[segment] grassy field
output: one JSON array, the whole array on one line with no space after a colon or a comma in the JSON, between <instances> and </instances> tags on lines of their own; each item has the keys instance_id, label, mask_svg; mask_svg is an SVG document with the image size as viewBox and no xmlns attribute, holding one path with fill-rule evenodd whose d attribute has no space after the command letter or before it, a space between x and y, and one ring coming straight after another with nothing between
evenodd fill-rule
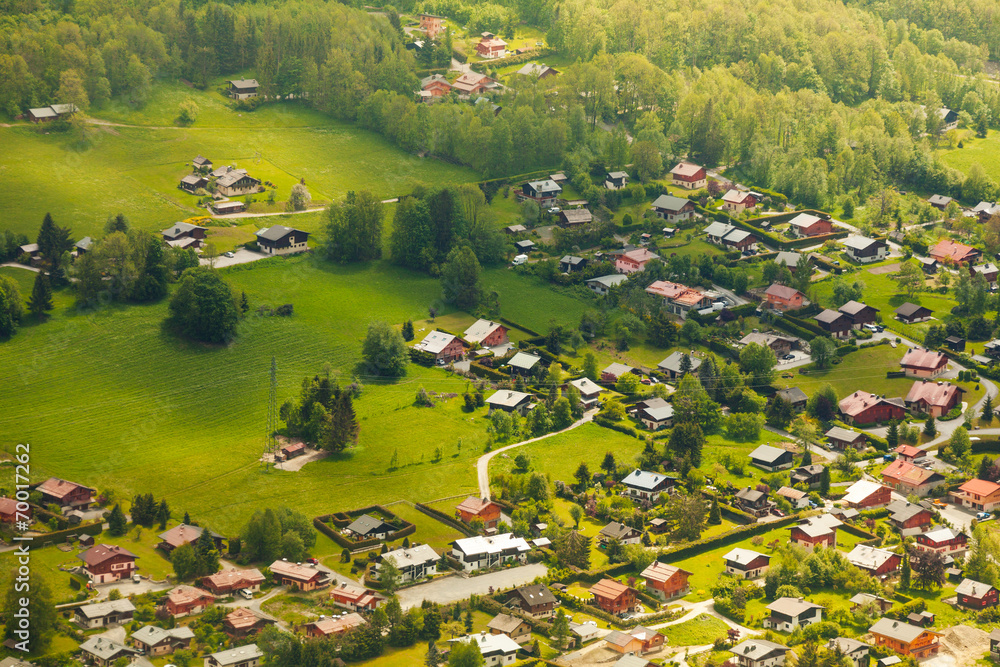
<instances>
[{"instance_id":1,"label":"grassy field","mask_svg":"<svg viewBox=\"0 0 1000 667\"><path fill-rule=\"evenodd\" d=\"M660 629L659 632L664 635L668 644L672 646L698 646L712 644L718 637L727 637L728 627L722 620L707 614L702 614L688 621Z\"/></svg>"},{"instance_id":2,"label":"grassy field","mask_svg":"<svg viewBox=\"0 0 1000 667\"><path fill-rule=\"evenodd\" d=\"M945 164L967 174L973 164L981 165L989 177L995 181L1000 181L1000 131L990 130L985 139L976 139L971 132L967 132L963 141L965 147L938 151L938 155ZM977 202L967 202L973 205Z\"/></svg>"},{"instance_id":3,"label":"grassy field","mask_svg":"<svg viewBox=\"0 0 1000 667\"><path fill-rule=\"evenodd\" d=\"M234 164L277 186L277 200L285 200L292 185L303 178L316 201L342 197L350 190L369 190L387 199L410 191L416 185L475 181L472 170L404 153L376 134L320 116L296 103L271 105L253 114L210 114L190 128L124 127L100 127L88 149L79 149L71 136L42 128L21 125L0 129L5 150L0 157L0 186L7 195L0 204L0 219L5 227L33 237L45 213L50 211L58 223L70 225L76 238L99 233L109 213L124 212L137 227L157 230L195 213L196 197L178 189L177 182L191 170L187 165L200 153L217 165Z\"/></svg>"},{"instance_id":4,"label":"grassy field","mask_svg":"<svg viewBox=\"0 0 1000 667\"><path fill-rule=\"evenodd\" d=\"M906 395L913 383L913 378L886 378L886 372L901 370L899 364L905 351L903 345L894 349L887 344L863 349L843 357L841 363L824 370L815 369L812 364L797 368L792 379L779 378L774 385L784 388L796 385L809 396L827 383L833 387L840 399L859 389L878 394L894 397Z\"/></svg>"}]
</instances>

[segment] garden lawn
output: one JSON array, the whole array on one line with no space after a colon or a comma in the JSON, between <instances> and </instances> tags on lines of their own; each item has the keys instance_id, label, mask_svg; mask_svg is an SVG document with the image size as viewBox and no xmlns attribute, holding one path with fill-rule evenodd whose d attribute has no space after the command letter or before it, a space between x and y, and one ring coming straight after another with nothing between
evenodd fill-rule
<instances>
[{"instance_id":1,"label":"garden lawn","mask_svg":"<svg viewBox=\"0 0 1000 667\"><path fill-rule=\"evenodd\" d=\"M657 631L665 636L667 643L671 646L699 646L711 644L718 638L727 636L728 626L720 619L708 614L701 614L693 619L677 624L661 628Z\"/></svg>"},{"instance_id":2,"label":"garden lawn","mask_svg":"<svg viewBox=\"0 0 1000 667\"><path fill-rule=\"evenodd\" d=\"M761 477L769 473L750 465L748 455L761 444L768 444L775 445L782 442L788 442L786 438L762 429L759 437L756 441L747 443L734 441L727 438L724 433L718 433L707 436L702 453L702 464L700 468L716 485L722 481L727 481L740 488L748 486L754 486ZM721 462L726 455L744 464L743 475L736 475L725 469Z\"/></svg>"},{"instance_id":3,"label":"garden lawn","mask_svg":"<svg viewBox=\"0 0 1000 667\"><path fill-rule=\"evenodd\" d=\"M1000 181L1000 131L990 130L985 139L975 138L972 132L967 132L963 141L964 148L949 150L942 150L937 153L944 163L967 174L973 164L980 164L993 181ZM977 202L965 202L973 206Z\"/></svg>"},{"instance_id":4,"label":"garden lawn","mask_svg":"<svg viewBox=\"0 0 1000 667\"><path fill-rule=\"evenodd\" d=\"M793 378L789 379L778 377L774 384L779 388L797 386L809 396L826 384L830 384L840 399L860 389L869 392L890 397L905 397L913 383L913 378L886 378L886 372L902 370L899 364L907 348L901 345L894 349L888 344L861 349L842 358L840 363L823 370L816 369L812 363L795 369Z\"/></svg>"},{"instance_id":5,"label":"garden lawn","mask_svg":"<svg viewBox=\"0 0 1000 667\"><path fill-rule=\"evenodd\" d=\"M416 532L408 538L411 544L418 543L427 544L437 552L440 553L449 549L452 541L465 537L459 531L420 511L405 500L388 506L387 509L397 515L400 519L413 523L416 527ZM390 546L390 550L402 547L402 540Z\"/></svg>"},{"instance_id":6,"label":"garden lawn","mask_svg":"<svg viewBox=\"0 0 1000 667\"><path fill-rule=\"evenodd\" d=\"M571 330L577 328L585 310L596 308L596 298L590 290L584 287L560 287L530 275L524 275L507 268L491 268L483 271L482 278L485 291L495 290L499 293L501 310L503 317L540 334L547 334L553 322Z\"/></svg>"}]
</instances>

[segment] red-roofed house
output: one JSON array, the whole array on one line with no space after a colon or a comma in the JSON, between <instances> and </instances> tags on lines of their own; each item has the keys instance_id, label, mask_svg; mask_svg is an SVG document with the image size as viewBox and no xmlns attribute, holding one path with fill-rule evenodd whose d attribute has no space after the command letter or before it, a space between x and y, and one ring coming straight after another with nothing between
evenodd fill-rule
<instances>
[{"instance_id":1,"label":"red-roofed house","mask_svg":"<svg viewBox=\"0 0 1000 667\"><path fill-rule=\"evenodd\" d=\"M325 637L333 635L342 635L350 630L368 623L363 617L356 613L351 613L343 616L323 617L316 621L304 625L306 637Z\"/></svg>"},{"instance_id":2,"label":"red-roofed house","mask_svg":"<svg viewBox=\"0 0 1000 667\"><path fill-rule=\"evenodd\" d=\"M956 405L960 405L961 397L964 392L962 388L947 382L930 382L926 380L915 382L905 399L906 406L915 414L922 413L938 418L949 413Z\"/></svg>"},{"instance_id":3,"label":"red-roofed house","mask_svg":"<svg viewBox=\"0 0 1000 667\"><path fill-rule=\"evenodd\" d=\"M380 603L386 601L383 597L372 590L343 582L332 589L330 596L335 605L354 611L366 610L371 611L375 610Z\"/></svg>"},{"instance_id":4,"label":"red-roofed house","mask_svg":"<svg viewBox=\"0 0 1000 667\"><path fill-rule=\"evenodd\" d=\"M811 237L833 233L833 224L830 219L826 219L807 213L801 213L789 221L789 231L798 237Z\"/></svg>"},{"instance_id":5,"label":"red-roofed house","mask_svg":"<svg viewBox=\"0 0 1000 667\"><path fill-rule=\"evenodd\" d=\"M17 507L18 503L15 499L4 497L0 497L0 522L7 523L15 523L18 519L18 512ZM26 520L31 521L32 513L30 506L27 506L21 514Z\"/></svg>"},{"instance_id":6,"label":"red-roofed house","mask_svg":"<svg viewBox=\"0 0 1000 667\"><path fill-rule=\"evenodd\" d=\"M130 578L136 569L135 560L139 557L125 549L115 545L98 544L77 556L84 562L83 570L95 584L108 583Z\"/></svg>"},{"instance_id":7,"label":"red-roofed house","mask_svg":"<svg viewBox=\"0 0 1000 667\"><path fill-rule=\"evenodd\" d=\"M1000 485L990 481L978 479L973 479L963 483L956 491L950 492L956 502L966 507L982 511L992 511L1000 502Z\"/></svg>"},{"instance_id":8,"label":"red-roofed house","mask_svg":"<svg viewBox=\"0 0 1000 667\"><path fill-rule=\"evenodd\" d=\"M93 500L93 489L68 481L52 477L40 484L35 490L42 494L43 505L55 504L61 507L70 507L74 509L87 509Z\"/></svg>"},{"instance_id":9,"label":"red-roofed house","mask_svg":"<svg viewBox=\"0 0 1000 667\"><path fill-rule=\"evenodd\" d=\"M314 568L289 562L285 560L275 560L270 567L274 583L303 591L308 591L317 589L325 579L324 573Z\"/></svg>"},{"instance_id":10,"label":"red-roofed house","mask_svg":"<svg viewBox=\"0 0 1000 667\"><path fill-rule=\"evenodd\" d=\"M921 348L910 348L901 360L901 365L907 377L928 378L935 378L947 370L948 358L942 352Z\"/></svg>"},{"instance_id":11,"label":"red-roofed house","mask_svg":"<svg viewBox=\"0 0 1000 667\"><path fill-rule=\"evenodd\" d=\"M894 451L901 460L912 462L918 459L926 457L927 451L908 444L900 444Z\"/></svg>"},{"instance_id":12,"label":"red-roofed house","mask_svg":"<svg viewBox=\"0 0 1000 667\"><path fill-rule=\"evenodd\" d=\"M472 71L468 71L460 76L452 85L454 89L465 95L481 94L495 81L486 75Z\"/></svg>"},{"instance_id":13,"label":"red-roofed house","mask_svg":"<svg viewBox=\"0 0 1000 667\"><path fill-rule=\"evenodd\" d=\"M945 239L941 239L929 252L930 257L940 262L964 263L977 261L983 254L980 250L964 244Z\"/></svg>"},{"instance_id":14,"label":"red-roofed house","mask_svg":"<svg viewBox=\"0 0 1000 667\"><path fill-rule=\"evenodd\" d=\"M613 579L605 578L593 585L588 591L594 596L594 601L599 608L610 614L620 614L633 610L636 600L636 591L632 588Z\"/></svg>"},{"instance_id":15,"label":"red-roofed house","mask_svg":"<svg viewBox=\"0 0 1000 667\"><path fill-rule=\"evenodd\" d=\"M204 611L216 599L213 595L206 591L189 586L182 585L175 588L170 591L164 604L166 611L175 618L179 618Z\"/></svg>"},{"instance_id":16,"label":"red-roofed house","mask_svg":"<svg viewBox=\"0 0 1000 667\"><path fill-rule=\"evenodd\" d=\"M446 95L450 92L452 87L445 77L439 74L435 74L421 79L421 90L430 93L432 97L441 97Z\"/></svg>"},{"instance_id":17,"label":"red-roofed house","mask_svg":"<svg viewBox=\"0 0 1000 667\"><path fill-rule=\"evenodd\" d=\"M680 596L686 595L690 590L688 579L692 574L675 566L655 561L640 574L645 580L647 592L654 594L662 599L667 600Z\"/></svg>"},{"instance_id":18,"label":"red-roofed house","mask_svg":"<svg viewBox=\"0 0 1000 667\"><path fill-rule=\"evenodd\" d=\"M483 58L490 59L503 58L506 54L507 43L503 39L496 37L493 33L485 32L481 35L481 40L476 46L476 51L479 56Z\"/></svg>"},{"instance_id":19,"label":"red-roofed house","mask_svg":"<svg viewBox=\"0 0 1000 667\"><path fill-rule=\"evenodd\" d=\"M903 495L908 496L912 494L921 497L928 495L932 489L945 483L947 479L942 475L934 471L925 469L903 460L897 459L884 469L881 474L883 483Z\"/></svg>"},{"instance_id":20,"label":"red-roofed house","mask_svg":"<svg viewBox=\"0 0 1000 667\"><path fill-rule=\"evenodd\" d=\"M428 39L433 41L437 39L438 35L445 29L443 23L445 17L423 13L419 18L420 30L424 31Z\"/></svg>"},{"instance_id":21,"label":"red-roofed house","mask_svg":"<svg viewBox=\"0 0 1000 667\"><path fill-rule=\"evenodd\" d=\"M707 183L707 172L703 167L687 162L680 162L670 171L674 184L687 189L697 189L705 187Z\"/></svg>"},{"instance_id":22,"label":"red-roofed house","mask_svg":"<svg viewBox=\"0 0 1000 667\"><path fill-rule=\"evenodd\" d=\"M477 497L469 497L455 508L460 518L464 523L468 523L477 518L482 520L485 528L495 528L498 524L500 520L501 510L500 506L487 499L481 499Z\"/></svg>"},{"instance_id":23,"label":"red-roofed house","mask_svg":"<svg viewBox=\"0 0 1000 667\"><path fill-rule=\"evenodd\" d=\"M261 616L249 609L244 607L239 607L226 615L223 620L223 631L231 637L243 637L258 632L268 625L276 622L275 620Z\"/></svg>"},{"instance_id":24,"label":"red-roofed house","mask_svg":"<svg viewBox=\"0 0 1000 667\"><path fill-rule=\"evenodd\" d=\"M643 271L649 261L659 257L644 247L621 254L617 258L615 264L616 271L621 274L629 274Z\"/></svg>"},{"instance_id":25,"label":"red-roofed house","mask_svg":"<svg viewBox=\"0 0 1000 667\"><path fill-rule=\"evenodd\" d=\"M201 583L208 590L217 595L229 595L238 590L247 589L251 591L259 591L266 578L258 569L237 570L229 569L203 578Z\"/></svg>"},{"instance_id":26,"label":"red-roofed house","mask_svg":"<svg viewBox=\"0 0 1000 667\"><path fill-rule=\"evenodd\" d=\"M805 297L803 293L793 288L779 284L772 284L766 291L764 295L764 302L774 309L785 311L783 310L802 308Z\"/></svg>"},{"instance_id":27,"label":"red-roofed house","mask_svg":"<svg viewBox=\"0 0 1000 667\"><path fill-rule=\"evenodd\" d=\"M904 402L899 398L889 399L859 390L839 402L839 408L846 422L850 424L867 424L902 419L906 412Z\"/></svg>"},{"instance_id":28,"label":"red-roofed house","mask_svg":"<svg viewBox=\"0 0 1000 667\"><path fill-rule=\"evenodd\" d=\"M724 194L722 198L723 202L721 209L738 213L746 210L755 208L759 203L757 193L743 192L733 189L731 189Z\"/></svg>"}]
</instances>

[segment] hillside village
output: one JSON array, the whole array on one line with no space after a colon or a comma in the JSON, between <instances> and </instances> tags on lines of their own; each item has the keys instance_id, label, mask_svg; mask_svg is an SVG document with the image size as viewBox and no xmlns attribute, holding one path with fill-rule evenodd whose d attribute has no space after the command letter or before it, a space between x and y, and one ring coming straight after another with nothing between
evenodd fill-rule
<instances>
[{"instance_id":1,"label":"hillside village","mask_svg":"<svg viewBox=\"0 0 1000 667\"><path fill-rule=\"evenodd\" d=\"M315 2L220 5L55 8L48 1L11 8L0 46L0 143L47 181L42 187L0 155L4 218L0 226L0 488L0 667L406 667L946 667L1000 663L1000 186L993 180L1000 99L995 83L996 36L880 18L899 8L744 8L760 34L734 18L735 32L783 52L724 61L723 8L693 29L700 7L427 3L367 6ZM866 42L871 72L849 72L839 42ZM791 22L845 25L799 32L769 22L779 15ZM826 53L791 54L821 41ZM650 36L661 23L678 35Z\"/></svg>"}]
</instances>

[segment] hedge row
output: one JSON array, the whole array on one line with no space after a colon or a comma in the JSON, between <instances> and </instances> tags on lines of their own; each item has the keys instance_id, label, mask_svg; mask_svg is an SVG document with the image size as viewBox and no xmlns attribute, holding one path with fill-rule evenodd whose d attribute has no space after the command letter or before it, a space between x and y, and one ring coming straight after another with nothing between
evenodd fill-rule
<instances>
[{"instance_id":1,"label":"hedge row","mask_svg":"<svg viewBox=\"0 0 1000 667\"><path fill-rule=\"evenodd\" d=\"M707 345L710 350L721 356L733 359L738 359L738 354L736 350L729 346L713 338L709 340Z\"/></svg>"},{"instance_id":2,"label":"hedge row","mask_svg":"<svg viewBox=\"0 0 1000 667\"><path fill-rule=\"evenodd\" d=\"M838 529L855 536L860 537L864 540L868 541L871 540L879 540L878 536L857 526L846 523L843 523ZM886 510L886 514L888 514L888 510Z\"/></svg>"},{"instance_id":3,"label":"hedge row","mask_svg":"<svg viewBox=\"0 0 1000 667\"><path fill-rule=\"evenodd\" d=\"M531 336L538 337L542 336L542 335L526 327L513 322L503 317L500 317L496 319L503 324L511 328L517 329L530 335Z\"/></svg>"},{"instance_id":4,"label":"hedge row","mask_svg":"<svg viewBox=\"0 0 1000 667\"><path fill-rule=\"evenodd\" d=\"M630 424L626 422L616 422L605 416L599 414L594 417L593 422L598 425L606 428L626 434L641 440L645 440L645 435Z\"/></svg>"},{"instance_id":5,"label":"hedge row","mask_svg":"<svg viewBox=\"0 0 1000 667\"><path fill-rule=\"evenodd\" d=\"M68 537L84 534L95 536L101 533L103 529L103 520L99 520L89 524L82 524L72 528L48 533L39 536L35 536L28 544L28 548L32 549L53 544L66 542Z\"/></svg>"},{"instance_id":6,"label":"hedge row","mask_svg":"<svg viewBox=\"0 0 1000 667\"><path fill-rule=\"evenodd\" d=\"M436 362L436 356L432 353L414 348L409 348L409 353L411 362L427 367L433 367Z\"/></svg>"},{"instance_id":7,"label":"hedge row","mask_svg":"<svg viewBox=\"0 0 1000 667\"><path fill-rule=\"evenodd\" d=\"M811 332L813 336L818 335L828 335L828 332L824 330L812 321L786 314L783 318L791 322L797 326L807 331Z\"/></svg>"},{"instance_id":8,"label":"hedge row","mask_svg":"<svg viewBox=\"0 0 1000 667\"><path fill-rule=\"evenodd\" d=\"M702 538L692 543L661 551L656 560L665 563L688 558L762 534L789 526L798 521L800 517L793 515L773 522L761 523L755 523L737 528L724 534L708 538Z\"/></svg>"},{"instance_id":9,"label":"hedge row","mask_svg":"<svg viewBox=\"0 0 1000 667\"><path fill-rule=\"evenodd\" d=\"M436 509L420 503L416 503L415 508L419 511L458 531L468 538L475 534L465 524L446 514Z\"/></svg>"},{"instance_id":10,"label":"hedge row","mask_svg":"<svg viewBox=\"0 0 1000 667\"><path fill-rule=\"evenodd\" d=\"M793 322L786 316L774 318L771 325L788 333L806 340L810 340L814 337L813 333L799 326Z\"/></svg>"},{"instance_id":11,"label":"hedge row","mask_svg":"<svg viewBox=\"0 0 1000 667\"><path fill-rule=\"evenodd\" d=\"M487 367L480 363L474 361L469 364L471 373L477 377L489 379L495 381L506 381L510 379L510 377L496 370Z\"/></svg>"},{"instance_id":12,"label":"hedge row","mask_svg":"<svg viewBox=\"0 0 1000 667\"><path fill-rule=\"evenodd\" d=\"M345 513L339 513L320 516L313 519L313 525L320 532L329 537L340 546L355 551L369 549L383 543L388 543L412 535L416 530L416 526L410 522L402 521L391 512L380 506L371 506ZM403 527L391 533L383 540L375 538L354 541L348 538L329 526L328 521L342 528L352 522L341 517L359 516L369 511L377 511L395 521L402 523Z\"/></svg>"}]
</instances>

